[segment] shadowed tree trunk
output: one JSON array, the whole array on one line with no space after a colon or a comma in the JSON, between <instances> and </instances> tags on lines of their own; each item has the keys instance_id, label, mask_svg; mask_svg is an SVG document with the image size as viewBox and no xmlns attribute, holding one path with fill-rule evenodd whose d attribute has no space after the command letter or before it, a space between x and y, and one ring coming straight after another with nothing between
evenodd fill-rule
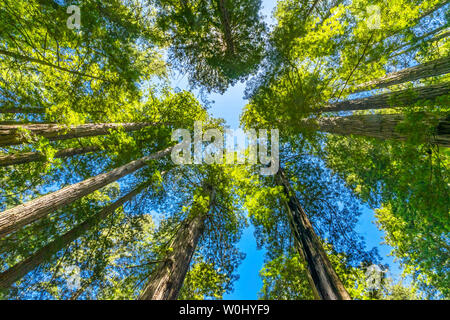
<instances>
[{"instance_id":1,"label":"shadowed tree trunk","mask_svg":"<svg viewBox=\"0 0 450 320\"><path fill-rule=\"evenodd\" d=\"M47 61L35 58L22 55L18 53L13 52L2 49L0 49L0 54L3 55L11 57L17 60L19 60L26 61L43 65L62 71L70 73L79 76L91 78L99 80L106 81L106 80L100 77L82 73L77 71L68 69L51 63Z\"/></svg>"},{"instance_id":2,"label":"shadowed tree trunk","mask_svg":"<svg viewBox=\"0 0 450 320\"><path fill-rule=\"evenodd\" d=\"M0 238L5 236L10 233L15 231L22 227L35 221L62 207L67 205L125 176L145 166L149 160L158 159L170 153L172 146L167 149L131 162L109 172L98 175L59 190L10 209L0 213Z\"/></svg>"},{"instance_id":3,"label":"shadowed tree trunk","mask_svg":"<svg viewBox=\"0 0 450 320\"><path fill-rule=\"evenodd\" d=\"M45 161L46 159L45 155L39 152L28 152L24 153L19 153L8 155L0 155L0 166L5 166L21 164L39 161ZM100 151L102 148L95 146L87 146L89 147L74 148L70 148L61 150L56 152L53 158L62 158L71 157L77 155Z\"/></svg>"},{"instance_id":4,"label":"shadowed tree trunk","mask_svg":"<svg viewBox=\"0 0 450 320\"><path fill-rule=\"evenodd\" d=\"M401 114L371 114L367 115L357 115L344 117L318 118L318 130L321 131L341 135L358 135L376 138L385 140L390 139L404 141L408 139L408 134L397 130L398 125L405 120L405 116ZM443 117L438 119L434 116L423 113L422 121L436 128L433 136L430 137L430 141L444 147L450 147L450 117Z\"/></svg>"},{"instance_id":5,"label":"shadowed tree trunk","mask_svg":"<svg viewBox=\"0 0 450 320\"><path fill-rule=\"evenodd\" d=\"M356 86L352 92L354 93L362 91L388 87L394 85L417 80L429 77L437 76L449 73L450 71L450 56L449 56L419 65L396 72L390 73L384 77L361 84Z\"/></svg>"},{"instance_id":6,"label":"shadowed tree trunk","mask_svg":"<svg viewBox=\"0 0 450 320\"><path fill-rule=\"evenodd\" d=\"M86 282L78 289L67 299L69 300L77 300L86 289L90 286L93 281L93 279L88 279L90 280Z\"/></svg>"},{"instance_id":7,"label":"shadowed tree trunk","mask_svg":"<svg viewBox=\"0 0 450 320\"><path fill-rule=\"evenodd\" d=\"M197 246L200 237L203 233L208 212L213 205L215 198L215 189L209 190L209 204L207 212L202 212L202 209L196 211L191 209L191 213L187 219L182 225L175 238L169 246L174 249L169 255L166 260L159 264L156 269L152 274L150 280L145 287L139 299L142 300L176 300L182 286L192 258Z\"/></svg>"},{"instance_id":8,"label":"shadowed tree trunk","mask_svg":"<svg viewBox=\"0 0 450 320\"><path fill-rule=\"evenodd\" d=\"M0 113L22 113L26 114L30 113L34 113L38 114L45 113L45 109L43 108L28 107L22 108L9 107L7 108L0 108Z\"/></svg>"},{"instance_id":9,"label":"shadowed tree trunk","mask_svg":"<svg viewBox=\"0 0 450 320\"><path fill-rule=\"evenodd\" d=\"M139 130L143 128L156 125L155 123L104 123L96 124L86 124L75 126L68 128L58 124L41 124L9 125L0 125L0 146L17 145L28 141L27 137L20 133L19 129L25 129L30 131L34 135L38 135L46 138L51 141L64 140L75 138L86 137L101 135L106 135L110 134L110 130L117 130L121 128L127 132Z\"/></svg>"},{"instance_id":10,"label":"shadowed tree trunk","mask_svg":"<svg viewBox=\"0 0 450 320\"><path fill-rule=\"evenodd\" d=\"M397 91L389 93L371 96L372 97L358 99L348 100L332 104L319 109L319 111L324 112L347 111L378 109L382 109L396 107L410 106L422 100L433 101L438 97L450 94L450 82L445 82L439 84Z\"/></svg>"},{"instance_id":11,"label":"shadowed tree trunk","mask_svg":"<svg viewBox=\"0 0 450 320\"><path fill-rule=\"evenodd\" d=\"M295 241L298 252L305 262L307 267L307 271L309 281L316 299L327 300L352 300L333 268L322 245L301 205L292 189L283 169L280 168L276 176L276 181L278 185L283 187L284 192L287 197L287 208L290 225Z\"/></svg>"},{"instance_id":12,"label":"shadowed tree trunk","mask_svg":"<svg viewBox=\"0 0 450 320\"><path fill-rule=\"evenodd\" d=\"M218 7L219 7L221 23L223 27L224 37L226 44L226 51L232 55L235 51L234 45L231 28L229 13L226 7L226 0L218 0Z\"/></svg>"},{"instance_id":13,"label":"shadowed tree trunk","mask_svg":"<svg viewBox=\"0 0 450 320\"><path fill-rule=\"evenodd\" d=\"M135 189L108 206L104 208L97 214L82 222L66 233L58 237L37 251L29 257L0 274L0 288L9 288L14 283L19 280L29 272L52 257L56 253L65 248L71 243L90 230L120 207L126 202L129 201L150 185L150 180L140 185Z\"/></svg>"},{"instance_id":14,"label":"shadowed tree trunk","mask_svg":"<svg viewBox=\"0 0 450 320\"><path fill-rule=\"evenodd\" d=\"M416 43L412 45L408 48L402 51L398 52L395 53L388 56L389 60L399 56L417 49L423 45L422 40L423 40L434 33L430 31L430 33L423 36L417 39L416 38ZM450 31L446 31L430 39L424 41L425 43L430 44L434 42L437 42L443 39L447 39L450 35ZM397 48L394 50L397 51L402 49L406 47L408 45L404 45ZM437 28L440 29L436 33L442 30L441 28ZM445 29L446 27L442 28Z\"/></svg>"}]
</instances>

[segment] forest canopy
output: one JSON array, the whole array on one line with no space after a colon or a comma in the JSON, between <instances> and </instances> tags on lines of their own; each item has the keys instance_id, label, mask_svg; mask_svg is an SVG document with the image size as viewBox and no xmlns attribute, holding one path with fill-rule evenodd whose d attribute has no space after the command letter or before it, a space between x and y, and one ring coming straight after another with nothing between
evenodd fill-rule
<instances>
[{"instance_id":1,"label":"forest canopy","mask_svg":"<svg viewBox=\"0 0 450 320\"><path fill-rule=\"evenodd\" d=\"M267 1L255 0L0 0L0 299L123 300L223 299L234 292L246 254L242 248L243 235L251 225L258 248L265 254L263 266L251 265L262 281L257 298L289 300L405 300L450 298L450 178L450 48L449 33L450 1L441 0L276 0L270 18L262 13ZM212 96L224 94L239 83L245 85L244 103L239 118L242 131L255 133L253 143L240 150L217 152L231 126L217 114ZM360 226L369 211L401 274L394 278L389 271L394 268ZM181 128L186 130L195 160L181 165L172 160L190 148L174 135ZM176 74L186 78L186 86L180 89L172 82ZM260 174L277 161L275 174ZM238 161L243 154L249 161Z\"/></svg>"}]
</instances>

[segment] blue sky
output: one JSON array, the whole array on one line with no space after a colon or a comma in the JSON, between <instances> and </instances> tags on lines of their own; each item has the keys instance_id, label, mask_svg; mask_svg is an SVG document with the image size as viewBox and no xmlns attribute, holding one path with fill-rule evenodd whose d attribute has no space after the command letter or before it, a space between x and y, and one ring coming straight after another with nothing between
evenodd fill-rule
<instances>
[{"instance_id":1,"label":"blue sky","mask_svg":"<svg viewBox=\"0 0 450 320\"><path fill-rule=\"evenodd\" d=\"M259 274L264 262L264 251L256 249L256 242L253 233L255 229L251 226L244 231L241 241L239 244L240 250L246 254L246 258L239 267L238 272L241 278L234 285L234 292L224 295L224 299L234 299L238 300L243 299L250 300L257 299L257 295L262 286L262 281ZM237 129L239 126L239 119L241 112L247 101L243 99L245 87L245 83L238 83L234 86L230 87L223 95L215 94L208 95L208 99L214 101L211 106L210 113L217 118L223 118L232 129ZM360 219L357 231L365 238L368 248L377 247L385 263L390 265L390 275L397 280L400 274L400 270L392 258L388 256L391 248L386 245L381 245L383 234L377 228L374 222L374 211L366 207ZM276 0L263 0L263 8L262 12L269 24L273 22L271 18L271 13L276 4ZM188 90L188 86L186 77L178 74L172 78L172 86Z\"/></svg>"}]
</instances>

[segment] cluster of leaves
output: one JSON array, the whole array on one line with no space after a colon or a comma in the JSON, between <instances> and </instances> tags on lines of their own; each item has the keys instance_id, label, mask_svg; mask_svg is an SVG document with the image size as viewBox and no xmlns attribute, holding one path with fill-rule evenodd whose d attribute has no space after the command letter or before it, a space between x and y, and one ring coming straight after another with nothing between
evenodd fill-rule
<instances>
[{"instance_id":1,"label":"cluster of leaves","mask_svg":"<svg viewBox=\"0 0 450 320\"><path fill-rule=\"evenodd\" d=\"M377 113L403 113L407 116L397 129L410 134L406 143L350 137L323 136L299 120L320 115L320 107L349 96L356 86L394 70L449 55L449 40L427 41L448 27L446 0L375 0L333 1L279 0L274 16L277 22L269 36L260 13L261 0L156 0L70 1L81 8L82 18L80 30L66 28L68 1L38 0L23 2L0 0L0 108L17 109L19 113L0 113L0 120L6 123L59 123L70 131L69 126L97 123L155 123L137 131L113 130L109 134L56 141L33 135L29 130L19 129L17 134L27 139L25 144L1 147L0 156L38 151L46 160L0 168L0 210L5 210L168 147L172 130L178 128L192 129L194 121L205 121L205 127L224 127L221 120L213 119L189 91L174 92L169 86L163 48L168 47L171 67L189 74L190 87L223 93L228 87L255 74L245 93L250 100L241 118L243 127L283 127L281 164L339 276L352 297L359 299L419 299L418 288L386 279L381 290L374 292L364 287L364 266L380 262L376 249L367 250L356 229L364 201L376 210L377 222L407 274L412 274L420 289L430 295L449 297L448 222L449 203L448 154L433 144L435 122L421 123L417 111L431 112L435 118L448 114L448 95L432 103L425 101L398 109L386 109ZM172 249L169 244L183 223L200 212L207 212L205 226L179 298L220 300L238 278L236 271L244 256L236 246L247 223L245 209L255 227L258 246L267 250L266 264L261 273L264 284L260 297L266 299L312 299L306 266L294 250L294 242L285 208L286 196L271 177L258 177L250 167L221 165L174 167L168 159L149 162L145 168L91 194L0 240L0 272L8 269L100 211L141 183L152 182L136 199L90 227L87 232L22 278L1 298L96 299L136 299L145 284ZM95 146L99 151L61 159L55 157L58 150ZM379 26L371 28L367 6L376 6L380 12ZM449 75L417 83L432 84L448 80ZM75 289L69 284L75 273L81 283ZM389 89L410 88L413 95L416 82ZM204 190L214 188L214 202Z\"/></svg>"},{"instance_id":2,"label":"cluster of leaves","mask_svg":"<svg viewBox=\"0 0 450 320\"><path fill-rule=\"evenodd\" d=\"M261 0L186 0L182 1L168 0L156 0L158 26L168 34L170 46L169 57L173 66L180 71L189 73L189 82L193 88L199 87L211 91L223 93L230 85L234 85L238 80L244 80L252 73L256 72L264 53L264 36L266 27L259 12L261 5Z\"/></svg>"},{"instance_id":3,"label":"cluster of leaves","mask_svg":"<svg viewBox=\"0 0 450 320\"><path fill-rule=\"evenodd\" d=\"M366 276L367 268L356 268L348 266L345 255L335 253L325 244L329 258L337 274L353 299L362 300L417 300L423 298L414 284L404 284L402 280L396 282L391 278L381 275L378 283L374 287L370 282L370 278ZM261 299L296 300L312 300L314 297L309 285L307 271L304 262L299 259L298 255L292 254L277 257L277 258L266 263L260 273L263 280L263 286L259 294Z\"/></svg>"},{"instance_id":4,"label":"cluster of leaves","mask_svg":"<svg viewBox=\"0 0 450 320\"><path fill-rule=\"evenodd\" d=\"M283 127L282 140L292 150L284 156L286 170L291 171L291 181L318 234L333 246L336 251L345 253L350 260L361 256L349 251L343 243L347 230L354 230L359 206L364 202L377 210L377 223L386 236L386 242L393 247L393 255L399 259L407 274L412 274L422 290L427 293L448 296L448 152L437 147L433 141L438 121L422 121L423 112L436 119L448 116L448 94L434 101L420 101L413 105L402 105L394 99L388 103L392 108L374 112L383 114L403 113L406 118L395 129L408 137L406 142L381 141L364 137L347 137L322 134L302 120L311 117L322 117L322 107L347 97L356 98L408 88L407 94L414 96L418 83L427 85L448 81L448 75L392 86L388 88L350 96L357 86L403 68L448 56L448 39L432 40L448 28L448 7L446 1L299 1L286 0L278 2L274 15L277 23L269 36L270 42L261 73L249 81L246 93L249 102L240 118L243 127ZM280 189L267 182L267 189L260 188L248 202L251 219L256 225L260 243L267 246L271 263L282 269L280 263L292 264L287 251L279 251L279 243L287 242L286 249L292 246L281 234L290 235L280 201ZM263 274L269 278L264 294L269 297L274 275ZM369 7L376 8L378 15L370 17ZM374 111L357 111L352 114L373 114ZM295 281L287 273L285 281Z\"/></svg>"}]
</instances>

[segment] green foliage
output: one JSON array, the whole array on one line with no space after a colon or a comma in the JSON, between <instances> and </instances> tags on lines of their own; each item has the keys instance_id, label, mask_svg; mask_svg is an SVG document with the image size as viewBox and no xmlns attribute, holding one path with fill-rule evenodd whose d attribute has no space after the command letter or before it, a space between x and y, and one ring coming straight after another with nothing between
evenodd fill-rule
<instances>
[{"instance_id":1,"label":"green foliage","mask_svg":"<svg viewBox=\"0 0 450 320\"><path fill-rule=\"evenodd\" d=\"M204 300L205 298L222 299L225 289L224 290L227 280L227 274L222 274L214 268L214 265L203 262L200 259L198 262L194 262L187 274L182 287L179 298L181 300Z\"/></svg>"},{"instance_id":2,"label":"green foliage","mask_svg":"<svg viewBox=\"0 0 450 320\"><path fill-rule=\"evenodd\" d=\"M0 0L0 121L4 124L57 123L68 133L77 125L107 123L147 123L152 125L128 133L122 128L100 135L52 141L23 128L16 130L25 143L0 148L0 157L37 152L44 159L0 168L0 210L5 210L172 146L171 133L176 128L192 129L195 121L204 121L204 128L225 129L223 120L212 118L193 93L169 88L169 74L175 70L188 75L191 90L224 93L228 87L253 76L247 84L246 97L249 101L240 118L243 128L281 128L281 165L289 178L294 193L305 210L339 278L354 299L412 299L449 297L449 151L434 144L433 136L447 131L436 120L448 116L449 94L432 101L402 105L395 94L386 109L375 111L383 114L402 113L406 119L394 129L409 136L406 141L382 141L364 137L323 135L302 120L333 116L322 112L320 108L338 101L406 89L412 98L418 86L448 82L449 74L352 95L360 84L383 77L390 72L448 56L450 49L448 38L432 39L448 30L448 6L444 0L369 0L339 1L279 0L273 15L276 24L269 31L261 15L261 0L111 0L60 1L46 0L14 1ZM174 251L170 244L182 225L195 215L206 214L205 226L179 298L184 299L221 299L238 278L237 267L245 256L237 247L243 230L250 221L255 227L258 247L266 249L266 262L260 273L263 280L261 299L313 299L305 264L294 250L294 240L286 212L286 195L271 177L257 176L257 166L191 165L176 167L167 158L148 162L146 167L82 198L0 240L0 271L5 271L94 215L143 182L150 185L134 198L16 282L9 291L0 292L0 299L136 299L157 268ZM380 262L376 249L368 249L356 229L364 203L375 210L376 222L408 278L397 282L386 276L377 290L368 289L364 274L368 265ZM67 28L67 5L78 5L81 10L80 30ZM97 146L98 151L57 159L59 150ZM68 280L77 273L81 285L73 289ZM379 18L370 16L369 7L379 10ZM370 114L374 111L357 111L352 114ZM15 113L5 113L6 109L20 109ZM422 122L425 111L431 120Z\"/></svg>"},{"instance_id":3,"label":"green foliage","mask_svg":"<svg viewBox=\"0 0 450 320\"><path fill-rule=\"evenodd\" d=\"M229 85L234 85L237 81L246 79L248 75L256 71L264 53L264 39L265 27L259 12L261 4L261 0L186 0L182 1L168 0L155 0L158 11L158 24L162 30L166 31L170 39L170 60L175 68L189 74L189 81L192 87L200 87L210 91L225 92Z\"/></svg>"},{"instance_id":4,"label":"green foliage","mask_svg":"<svg viewBox=\"0 0 450 320\"><path fill-rule=\"evenodd\" d=\"M380 142L354 138L329 137L327 145L327 165L341 175L357 194L375 208L382 206L377 212L377 222L382 230L386 232L386 242L394 248L393 254L405 265L405 271L416 276L425 287L431 284L447 296L448 278L448 245L446 241L449 233L448 218L449 207L448 170L448 156L433 145L412 145L386 141Z\"/></svg>"}]
</instances>

